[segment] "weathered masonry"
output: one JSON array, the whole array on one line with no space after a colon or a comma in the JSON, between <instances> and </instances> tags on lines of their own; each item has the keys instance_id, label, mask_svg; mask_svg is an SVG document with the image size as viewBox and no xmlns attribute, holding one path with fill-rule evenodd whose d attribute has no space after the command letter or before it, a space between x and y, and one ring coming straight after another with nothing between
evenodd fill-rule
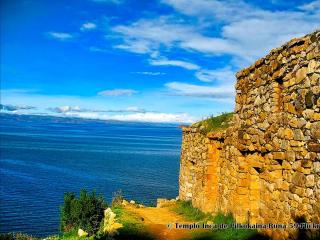
<instances>
[{"instance_id":1,"label":"weathered masonry","mask_svg":"<svg viewBox=\"0 0 320 240\"><path fill-rule=\"evenodd\" d=\"M259 60L253 65L237 73L235 113L230 128L205 134L195 127L183 127L183 139L180 168L179 188L179 197L183 200L191 200L193 205L207 212L231 212L239 223L278 223L287 224L302 221L320 223L320 30L304 37L292 40L281 47L273 50L265 57ZM284 230L276 229L262 230L274 239L292 239L297 238L297 231L290 229Z\"/></svg>"}]
</instances>

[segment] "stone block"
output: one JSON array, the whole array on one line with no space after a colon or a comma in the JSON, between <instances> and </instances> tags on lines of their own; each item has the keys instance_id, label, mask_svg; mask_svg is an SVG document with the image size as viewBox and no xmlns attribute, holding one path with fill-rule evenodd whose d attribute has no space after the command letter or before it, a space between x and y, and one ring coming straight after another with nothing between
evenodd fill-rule
<instances>
[{"instance_id":1,"label":"stone block","mask_svg":"<svg viewBox=\"0 0 320 240\"><path fill-rule=\"evenodd\" d=\"M285 159L285 153L283 152L275 152L274 151L273 156L274 159L283 160Z\"/></svg>"},{"instance_id":2,"label":"stone block","mask_svg":"<svg viewBox=\"0 0 320 240\"><path fill-rule=\"evenodd\" d=\"M295 184L297 186L303 187L306 181L306 178L304 174L299 172L295 172L297 173L294 173L292 180L293 184Z\"/></svg>"},{"instance_id":3,"label":"stone block","mask_svg":"<svg viewBox=\"0 0 320 240\"><path fill-rule=\"evenodd\" d=\"M294 134L292 130L293 129L287 128L284 130L284 138L288 140L292 140L294 136Z\"/></svg>"},{"instance_id":4,"label":"stone block","mask_svg":"<svg viewBox=\"0 0 320 240\"><path fill-rule=\"evenodd\" d=\"M247 195L248 193L248 188L242 187L238 187L236 192L240 195Z\"/></svg>"},{"instance_id":5,"label":"stone block","mask_svg":"<svg viewBox=\"0 0 320 240\"><path fill-rule=\"evenodd\" d=\"M293 133L294 133L294 140L301 141L299 140L304 140L304 136L302 131L299 129L295 129Z\"/></svg>"},{"instance_id":6,"label":"stone block","mask_svg":"<svg viewBox=\"0 0 320 240\"><path fill-rule=\"evenodd\" d=\"M306 178L306 187L313 187L315 184L315 179L314 175L308 175Z\"/></svg>"},{"instance_id":7,"label":"stone block","mask_svg":"<svg viewBox=\"0 0 320 240\"><path fill-rule=\"evenodd\" d=\"M320 143L313 142L309 142L307 146L309 151L313 152L320 153Z\"/></svg>"},{"instance_id":8,"label":"stone block","mask_svg":"<svg viewBox=\"0 0 320 240\"><path fill-rule=\"evenodd\" d=\"M307 67L303 67L301 68L296 72L295 81L296 84L299 83L306 78L308 70Z\"/></svg>"},{"instance_id":9,"label":"stone block","mask_svg":"<svg viewBox=\"0 0 320 240\"><path fill-rule=\"evenodd\" d=\"M315 173L320 173L320 162L314 162L313 164L313 168Z\"/></svg>"}]
</instances>

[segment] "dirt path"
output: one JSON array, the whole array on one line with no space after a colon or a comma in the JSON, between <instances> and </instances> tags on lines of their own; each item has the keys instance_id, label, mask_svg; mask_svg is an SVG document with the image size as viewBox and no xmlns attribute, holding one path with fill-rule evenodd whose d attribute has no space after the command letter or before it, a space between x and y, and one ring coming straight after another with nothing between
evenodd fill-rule
<instances>
[{"instance_id":1,"label":"dirt path","mask_svg":"<svg viewBox=\"0 0 320 240\"><path fill-rule=\"evenodd\" d=\"M186 239L190 238L190 230L176 229L175 226L175 222L182 223L187 223L187 221L181 216L177 214L172 211L167 207L160 208L154 207L148 207L138 208L132 205L129 205L125 208L135 213L142 217L145 224L150 233L154 235L158 240L173 240ZM171 227L168 227L168 224L172 224Z\"/></svg>"}]
</instances>

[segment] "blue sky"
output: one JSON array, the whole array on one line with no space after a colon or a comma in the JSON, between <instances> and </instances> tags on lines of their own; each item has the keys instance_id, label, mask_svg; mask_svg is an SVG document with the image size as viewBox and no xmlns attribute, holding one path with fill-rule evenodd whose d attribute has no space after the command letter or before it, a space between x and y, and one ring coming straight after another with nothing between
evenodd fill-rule
<instances>
[{"instance_id":1,"label":"blue sky","mask_svg":"<svg viewBox=\"0 0 320 240\"><path fill-rule=\"evenodd\" d=\"M1 111L20 114L36 114L131 121L164 122L191 122L234 109L234 93L235 73L242 68L251 65L254 61L268 53L272 48L277 47L294 37L298 37L311 32L320 27L320 1L306 1L258 0L252 1L180 0L95 0L61 1L1 0Z\"/></svg>"}]
</instances>

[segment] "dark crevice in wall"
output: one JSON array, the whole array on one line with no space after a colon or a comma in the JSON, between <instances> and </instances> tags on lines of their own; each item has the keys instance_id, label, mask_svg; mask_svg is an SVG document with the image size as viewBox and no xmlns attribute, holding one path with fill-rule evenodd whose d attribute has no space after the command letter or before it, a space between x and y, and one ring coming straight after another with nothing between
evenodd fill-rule
<instances>
[{"instance_id":1,"label":"dark crevice in wall","mask_svg":"<svg viewBox=\"0 0 320 240\"><path fill-rule=\"evenodd\" d=\"M275 80L279 85L283 85L283 79L281 77L277 77Z\"/></svg>"},{"instance_id":2,"label":"dark crevice in wall","mask_svg":"<svg viewBox=\"0 0 320 240\"><path fill-rule=\"evenodd\" d=\"M282 94L283 88L283 78L281 77L277 77L276 79L275 77L275 82L279 83L278 84L279 91L278 93L278 97L277 95L278 99L277 103L278 107L277 105L278 109L278 112L282 112L283 110L283 98Z\"/></svg>"},{"instance_id":3,"label":"dark crevice in wall","mask_svg":"<svg viewBox=\"0 0 320 240\"><path fill-rule=\"evenodd\" d=\"M258 174L259 172L259 174L265 171L264 170L264 169L260 167L253 167L253 169L255 169Z\"/></svg>"},{"instance_id":4,"label":"dark crevice in wall","mask_svg":"<svg viewBox=\"0 0 320 240\"><path fill-rule=\"evenodd\" d=\"M264 156L267 155L269 152L270 154L270 151L265 151L260 153L262 157L266 157Z\"/></svg>"},{"instance_id":5,"label":"dark crevice in wall","mask_svg":"<svg viewBox=\"0 0 320 240\"><path fill-rule=\"evenodd\" d=\"M260 154L261 156L261 152L260 151L256 151L244 150L239 150L242 155L245 156L252 155L256 153Z\"/></svg>"}]
</instances>

